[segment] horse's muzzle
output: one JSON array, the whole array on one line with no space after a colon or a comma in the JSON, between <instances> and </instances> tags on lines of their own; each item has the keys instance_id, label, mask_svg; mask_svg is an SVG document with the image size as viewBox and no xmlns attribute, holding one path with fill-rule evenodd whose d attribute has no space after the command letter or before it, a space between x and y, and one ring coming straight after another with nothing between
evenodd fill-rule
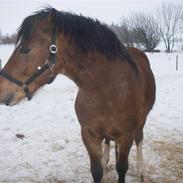
<instances>
[{"instance_id":1,"label":"horse's muzzle","mask_svg":"<svg viewBox=\"0 0 183 183\"><path fill-rule=\"evenodd\" d=\"M55 80L56 76L54 75L50 75L46 83L46 84L50 84Z\"/></svg>"},{"instance_id":2,"label":"horse's muzzle","mask_svg":"<svg viewBox=\"0 0 183 183\"><path fill-rule=\"evenodd\" d=\"M15 96L11 93L9 93L9 95L8 93L4 99L3 99L2 103L3 103L7 106L11 105L12 101L14 97Z\"/></svg>"}]
</instances>

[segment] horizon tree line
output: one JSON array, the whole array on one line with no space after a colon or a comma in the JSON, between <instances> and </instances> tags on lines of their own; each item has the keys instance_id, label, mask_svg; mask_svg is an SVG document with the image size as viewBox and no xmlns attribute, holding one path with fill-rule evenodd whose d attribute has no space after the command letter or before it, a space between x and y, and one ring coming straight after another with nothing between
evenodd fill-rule
<instances>
[{"instance_id":1,"label":"horizon tree line","mask_svg":"<svg viewBox=\"0 0 183 183\"><path fill-rule=\"evenodd\" d=\"M17 33L10 34L6 34L4 35L1 31L0 29L0 44L14 44L16 42L17 34Z\"/></svg>"}]
</instances>

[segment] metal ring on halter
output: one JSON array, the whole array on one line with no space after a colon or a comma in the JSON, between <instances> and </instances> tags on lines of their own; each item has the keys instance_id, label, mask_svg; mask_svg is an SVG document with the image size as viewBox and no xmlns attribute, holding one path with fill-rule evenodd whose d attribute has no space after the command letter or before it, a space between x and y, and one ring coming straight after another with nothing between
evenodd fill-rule
<instances>
[{"instance_id":1,"label":"metal ring on halter","mask_svg":"<svg viewBox=\"0 0 183 183\"><path fill-rule=\"evenodd\" d=\"M28 88L29 87L25 84L23 84L22 87L24 89Z\"/></svg>"},{"instance_id":2,"label":"metal ring on halter","mask_svg":"<svg viewBox=\"0 0 183 183\"><path fill-rule=\"evenodd\" d=\"M50 51L52 54L56 54L57 50L57 46L55 44L51 44L50 47Z\"/></svg>"}]
</instances>

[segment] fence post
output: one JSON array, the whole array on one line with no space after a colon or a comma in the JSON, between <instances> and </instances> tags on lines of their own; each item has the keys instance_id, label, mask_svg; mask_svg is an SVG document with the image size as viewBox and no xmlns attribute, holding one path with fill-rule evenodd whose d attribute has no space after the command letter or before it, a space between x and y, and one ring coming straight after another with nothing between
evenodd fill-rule
<instances>
[{"instance_id":1,"label":"fence post","mask_svg":"<svg viewBox=\"0 0 183 183\"><path fill-rule=\"evenodd\" d=\"M2 68L2 62L0 58L0 71Z\"/></svg>"},{"instance_id":2,"label":"fence post","mask_svg":"<svg viewBox=\"0 0 183 183\"><path fill-rule=\"evenodd\" d=\"M176 71L178 71L178 55L176 55Z\"/></svg>"}]
</instances>

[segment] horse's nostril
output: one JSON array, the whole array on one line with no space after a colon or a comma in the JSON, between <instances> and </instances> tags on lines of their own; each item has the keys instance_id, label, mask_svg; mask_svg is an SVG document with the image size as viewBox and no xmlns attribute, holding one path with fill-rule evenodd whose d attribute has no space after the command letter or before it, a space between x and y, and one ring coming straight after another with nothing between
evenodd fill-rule
<instances>
[{"instance_id":1,"label":"horse's nostril","mask_svg":"<svg viewBox=\"0 0 183 183\"><path fill-rule=\"evenodd\" d=\"M8 106L10 104L13 97L13 94L11 92L9 95L8 93L4 100L4 104Z\"/></svg>"}]
</instances>

